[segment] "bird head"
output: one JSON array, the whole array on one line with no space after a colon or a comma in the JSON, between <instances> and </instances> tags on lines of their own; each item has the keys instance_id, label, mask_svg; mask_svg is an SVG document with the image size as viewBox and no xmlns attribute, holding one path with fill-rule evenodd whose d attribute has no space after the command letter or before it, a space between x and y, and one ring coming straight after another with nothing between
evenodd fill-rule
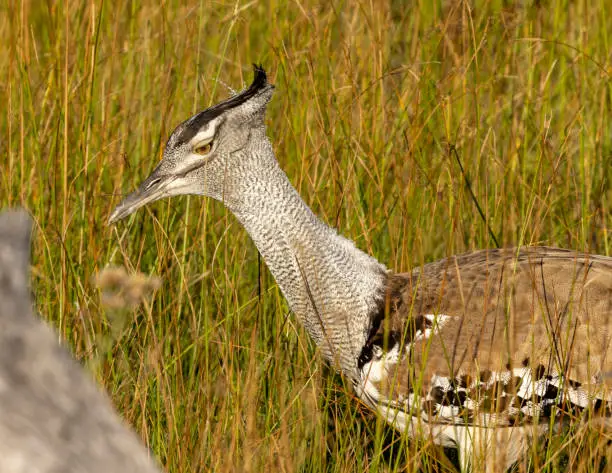
<instances>
[{"instance_id":1,"label":"bird head","mask_svg":"<svg viewBox=\"0 0 612 473\"><path fill-rule=\"evenodd\" d=\"M166 197L189 194L204 195L222 200L226 191L225 187L227 171L232 161L248 155L249 146L265 139L265 129L264 118L266 106L272 95L274 86L268 83L266 74L262 66L254 66L254 78L252 84L242 92L193 116L179 125L172 133L166 144L162 159L149 177L142 182L138 189L127 196L114 210L109 219L109 225L128 216L144 205Z\"/></svg>"}]
</instances>

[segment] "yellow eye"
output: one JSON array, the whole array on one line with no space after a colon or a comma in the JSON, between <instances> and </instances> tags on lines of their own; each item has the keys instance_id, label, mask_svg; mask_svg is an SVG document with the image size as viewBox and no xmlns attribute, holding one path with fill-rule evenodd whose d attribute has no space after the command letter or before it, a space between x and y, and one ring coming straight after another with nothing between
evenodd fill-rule
<instances>
[{"instance_id":1,"label":"yellow eye","mask_svg":"<svg viewBox=\"0 0 612 473\"><path fill-rule=\"evenodd\" d=\"M199 145L194 148L194 152L198 154L203 156L208 154L211 151L212 147L212 143L209 143L205 144Z\"/></svg>"}]
</instances>

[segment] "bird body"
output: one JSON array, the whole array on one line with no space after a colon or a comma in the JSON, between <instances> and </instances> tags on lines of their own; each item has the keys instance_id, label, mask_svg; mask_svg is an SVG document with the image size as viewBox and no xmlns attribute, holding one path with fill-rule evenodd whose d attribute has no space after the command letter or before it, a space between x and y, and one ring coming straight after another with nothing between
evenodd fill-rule
<instances>
[{"instance_id":1,"label":"bird body","mask_svg":"<svg viewBox=\"0 0 612 473\"><path fill-rule=\"evenodd\" d=\"M426 265L406 274L390 274L387 279L385 302L370 328L370 334L359 359L360 376L357 393L370 405L377 408L401 429L413 432L426 425L438 427L428 433L444 446L461 445L463 437L493 437L492 428L507 433L509 442L500 443L497 448L521 444L514 454L506 453L501 469L507 469L527 446L527 438L549 428L551 418L561 423L578 418L592 409L598 415L609 416L612 397L612 361L610 357L612 310L612 258L547 247L525 247L520 248L484 250L451 257Z\"/></svg>"},{"instance_id":2,"label":"bird body","mask_svg":"<svg viewBox=\"0 0 612 473\"><path fill-rule=\"evenodd\" d=\"M546 247L532 247L484 250L452 257L414 269L408 273L394 273L317 218L301 198L277 162L265 129L264 113L273 91L262 68L256 68L253 84L244 92L181 123L169 138L162 161L142 185L116 208L109 221L119 220L146 204L163 197L182 194L208 195L224 203L247 230L293 310L330 364L353 381L357 395L395 427L413 436L426 436L441 444L459 448L462 470L482 464L488 471L506 469L526 450L530 437L545 432L552 416L574 418L591 410L607 416L612 395L609 329L612 322L612 258Z\"/></svg>"}]
</instances>

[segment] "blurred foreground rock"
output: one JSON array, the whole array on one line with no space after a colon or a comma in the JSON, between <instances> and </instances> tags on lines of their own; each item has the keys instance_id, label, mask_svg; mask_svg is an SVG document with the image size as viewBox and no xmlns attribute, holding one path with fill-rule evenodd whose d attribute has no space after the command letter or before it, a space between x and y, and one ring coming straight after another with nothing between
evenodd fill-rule
<instances>
[{"instance_id":1,"label":"blurred foreground rock","mask_svg":"<svg viewBox=\"0 0 612 473\"><path fill-rule=\"evenodd\" d=\"M0 472L12 473L27 472L159 472L147 449L143 446L136 434L127 427L114 410L108 398L101 392L83 369L57 341L57 335L33 313L28 286L29 244L31 224L29 217L22 211L5 211L0 214Z\"/></svg>"}]
</instances>

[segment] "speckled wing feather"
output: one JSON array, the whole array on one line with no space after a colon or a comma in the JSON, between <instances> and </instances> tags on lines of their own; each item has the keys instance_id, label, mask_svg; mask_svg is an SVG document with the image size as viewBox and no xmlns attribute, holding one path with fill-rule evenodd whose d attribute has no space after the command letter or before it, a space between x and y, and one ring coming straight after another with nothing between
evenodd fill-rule
<instances>
[{"instance_id":1,"label":"speckled wing feather","mask_svg":"<svg viewBox=\"0 0 612 473\"><path fill-rule=\"evenodd\" d=\"M610 342L612 319L612 258L547 247L529 247L520 249L486 250L452 257L426 265L407 274L389 275L385 303L374 320L367 343L359 359L361 378L356 390L369 405L387 407L406 424L408 418L418 418L426 422L459 425L519 425L544 421L554 413L577 415L587 408L598 410L601 415L608 415L612 396L612 366Z\"/></svg>"}]
</instances>

